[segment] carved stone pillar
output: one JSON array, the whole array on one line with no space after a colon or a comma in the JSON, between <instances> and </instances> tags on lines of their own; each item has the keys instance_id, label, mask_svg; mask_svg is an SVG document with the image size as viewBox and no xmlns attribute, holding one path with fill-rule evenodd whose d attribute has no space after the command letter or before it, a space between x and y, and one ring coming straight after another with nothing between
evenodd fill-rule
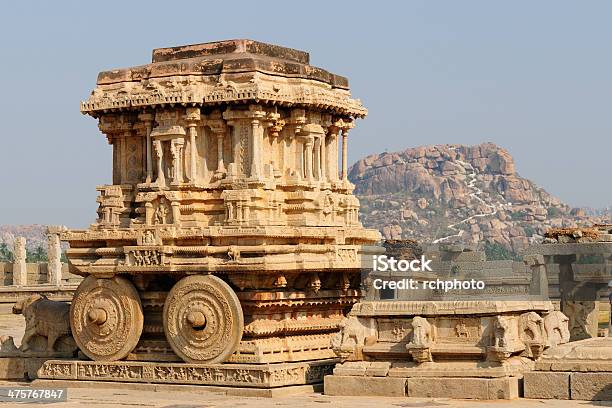
<instances>
[{"instance_id":1,"label":"carved stone pillar","mask_svg":"<svg viewBox=\"0 0 612 408\"><path fill-rule=\"evenodd\" d=\"M327 152L326 155L326 170L329 180L333 182L338 180L338 135L339 129L336 127L330 127L329 133L326 139Z\"/></svg>"},{"instance_id":2,"label":"carved stone pillar","mask_svg":"<svg viewBox=\"0 0 612 408\"><path fill-rule=\"evenodd\" d=\"M347 160L348 148L347 144L348 138L348 129L343 129L342 134L342 173L341 177L342 181L346 181L347 179Z\"/></svg>"},{"instance_id":3,"label":"carved stone pillar","mask_svg":"<svg viewBox=\"0 0 612 408\"><path fill-rule=\"evenodd\" d=\"M318 137L314 139L313 162L313 177L317 180L321 180L321 154L320 156L321 149L321 141L320 137Z\"/></svg>"},{"instance_id":4,"label":"carved stone pillar","mask_svg":"<svg viewBox=\"0 0 612 408\"><path fill-rule=\"evenodd\" d=\"M23 286L27 285L27 276L26 253L26 239L23 237L16 237L14 243L14 250L13 252L14 256L13 267L13 285L18 286Z\"/></svg>"},{"instance_id":5,"label":"carved stone pillar","mask_svg":"<svg viewBox=\"0 0 612 408\"><path fill-rule=\"evenodd\" d=\"M184 181L183 170L183 164L182 155L184 144L183 139L173 139L171 142L171 149L170 149L172 157L172 184L176 185L181 183Z\"/></svg>"},{"instance_id":6,"label":"carved stone pillar","mask_svg":"<svg viewBox=\"0 0 612 408\"><path fill-rule=\"evenodd\" d=\"M224 139L228 128L223 120L224 119L215 119L213 120L209 120L207 123L216 139L217 143L217 163L215 175L217 178L221 178L225 175L226 171L226 167L224 161Z\"/></svg>"},{"instance_id":7,"label":"carved stone pillar","mask_svg":"<svg viewBox=\"0 0 612 408\"><path fill-rule=\"evenodd\" d=\"M314 138L310 137L305 138L303 146L304 150L304 177L308 180L312 180L313 174L313 139Z\"/></svg>"},{"instance_id":8,"label":"carved stone pillar","mask_svg":"<svg viewBox=\"0 0 612 408\"><path fill-rule=\"evenodd\" d=\"M152 148L151 133L153 126L153 115L149 113L144 113L139 115L139 119L144 122L145 126L146 138L145 142L146 144L146 183L151 183L152 180L153 168Z\"/></svg>"},{"instance_id":9,"label":"carved stone pillar","mask_svg":"<svg viewBox=\"0 0 612 408\"><path fill-rule=\"evenodd\" d=\"M576 255L556 255L553 259L559 266L559 287L561 298L561 311L569 318L570 340L575 341L590 338L597 337L597 319L598 315L597 298L597 289L588 282L579 282L574 279L574 265L576 261Z\"/></svg>"},{"instance_id":10,"label":"carved stone pillar","mask_svg":"<svg viewBox=\"0 0 612 408\"><path fill-rule=\"evenodd\" d=\"M197 176L197 147L196 142L197 130L197 126L200 119L200 108L187 108L186 113L186 119L188 122L189 146L190 156L189 165L189 169L190 169L188 178L191 183L195 183ZM202 159L204 168L206 169L206 155L204 155Z\"/></svg>"},{"instance_id":11,"label":"carved stone pillar","mask_svg":"<svg viewBox=\"0 0 612 408\"><path fill-rule=\"evenodd\" d=\"M163 166L163 148L162 144L160 140L154 140L153 143L153 148L155 153L156 159L157 176L155 184L159 186L165 186L165 178Z\"/></svg>"},{"instance_id":12,"label":"carved stone pillar","mask_svg":"<svg viewBox=\"0 0 612 408\"><path fill-rule=\"evenodd\" d=\"M543 255L535 254L524 256L524 261L526 265L530 267L532 274L530 289L530 294L533 295L540 296L545 300L549 298L548 283L545 260Z\"/></svg>"},{"instance_id":13,"label":"carved stone pillar","mask_svg":"<svg viewBox=\"0 0 612 408\"><path fill-rule=\"evenodd\" d=\"M180 226L180 203L175 201L174 200L171 204L172 218L173 224L175 224L175 226Z\"/></svg>"},{"instance_id":14,"label":"carved stone pillar","mask_svg":"<svg viewBox=\"0 0 612 408\"><path fill-rule=\"evenodd\" d=\"M251 121L252 133L251 166L251 178L259 178L262 174L262 149L264 129L260 120L255 119Z\"/></svg>"},{"instance_id":15,"label":"carved stone pillar","mask_svg":"<svg viewBox=\"0 0 612 408\"><path fill-rule=\"evenodd\" d=\"M321 175L320 180L323 181L327 181L327 165L328 167L327 158L327 154L326 136L325 134L320 137L319 151L320 153L319 163Z\"/></svg>"},{"instance_id":16,"label":"carved stone pillar","mask_svg":"<svg viewBox=\"0 0 612 408\"><path fill-rule=\"evenodd\" d=\"M48 273L49 283L56 286L61 286L62 276L61 249L59 235L55 233L48 235Z\"/></svg>"}]
</instances>

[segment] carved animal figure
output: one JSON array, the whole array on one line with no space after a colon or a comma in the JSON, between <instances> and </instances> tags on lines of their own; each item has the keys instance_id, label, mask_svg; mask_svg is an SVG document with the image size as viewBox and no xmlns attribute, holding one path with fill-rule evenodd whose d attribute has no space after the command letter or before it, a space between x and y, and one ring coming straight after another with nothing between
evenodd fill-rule
<instances>
[{"instance_id":1,"label":"carved animal figure","mask_svg":"<svg viewBox=\"0 0 612 408\"><path fill-rule=\"evenodd\" d=\"M533 312L529 312L524 314L520 316L520 324L521 340L525 342L539 343L543 342L544 329L543 324L543 319L537 313Z\"/></svg>"},{"instance_id":2,"label":"carved animal figure","mask_svg":"<svg viewBox=\"0 0 612 408\"><path fill-rule=\"evenodd\" d=\"M332 337L331 344L333 350L341 358L346 359L358 351L359 348L375 343L376 339L376 333L375 328L371 327L366 320L351 315L350 317L344 318L339 325L341 331Z\"/></svg>"},{"instance_id":3,"label":"carved animal figure","mask_svg":"<svg viewBox=\"0 0 612 408\"><path fill-rule=\"evenodd\" d=\"M21 351L28 351L31 347L29 343L36 336L41 336L47 339L47 343L46 352L56 351L55 347L59 338L65 336L71 336L70 322L69 317L70 306L67 303L52 301L42 295L34 295L16 302L12 310L14 314L23 314L26 321L25 331L20 348Z\"/></svg>"},{"instance_id":4,"label":"carved animal figure","mask_svg":"<svg viewBox=\"0 0 612 408\"><path fill-rule=\"evenodd\" d=\"M415 316L412 320L413 334L411 345L414 346L425 347L429 347L433 341L432 330L432 326L427 320L427 319L419 316Z\"/></svg>"},{"instance_id":5,"label":"carved animal figure","mask_svg":"<svg viewBox=\"0 0 612 408\"><path fill-rule=\"evenodd\" d=\"M507 318L503 316L497 316L494 322L495 347L501 348L505 348L509 346L510 342L509 333L510 326L509 322Z\"/></svg>"},{"instance_id":6,"label":"carved animal figure","mask_svg":"<svg viewBox=\"0 0 612 408\"><path fill-rule=\"evenodd\" d=\"M565 314L560 311L553 311L544 317L544 321L543 323L547 338L547 346L552 347L569 342L570 338L569 323L569 319Z\"/></svg>"}]
</instances>

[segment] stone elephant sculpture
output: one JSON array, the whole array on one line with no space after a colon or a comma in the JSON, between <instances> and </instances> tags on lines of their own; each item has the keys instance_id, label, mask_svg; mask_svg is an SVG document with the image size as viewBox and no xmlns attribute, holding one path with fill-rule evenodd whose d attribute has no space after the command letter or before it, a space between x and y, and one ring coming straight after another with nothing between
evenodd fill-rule
<instances>
[{"instance_id":1,"label":"stone elephant sculpture","mask_svg":"<svg viewBox=\"0 0 612 408\"><path fill-rule=\"evenodd\" d=\"M26 325L24 335L21 342L20 350L23 352L31 351L54 352L58 351L67 352L74 352L78 349L72 338L70 324L70 305L66 303L49 300L46 296L37 294L20 300L14 305L12 310L14 314L21 314L25 317ZM39 342L34 341L39 337L46 339L46 347L42 350L40 350ZM62 350L57 350L61 339Z\"/></svg>"}]
</instances>

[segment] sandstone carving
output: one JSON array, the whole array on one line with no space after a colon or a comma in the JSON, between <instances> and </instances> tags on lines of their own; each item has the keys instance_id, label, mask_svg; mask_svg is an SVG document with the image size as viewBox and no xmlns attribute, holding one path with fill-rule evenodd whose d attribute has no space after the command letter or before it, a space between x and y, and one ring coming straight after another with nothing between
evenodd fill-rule
<instances>
[{"instance_id":1,"label":"sandstone carving","mask_svg":"<svg viewBox=\"0 0 612 408\"><path fill-rule=\"evenodd\" d=\"M27 285L27 276L26 253L26 242L25 238L21 237L15 238L13 255L14 253L13 272L13 284L17 286L22 286Z\"/></svg>"},{"instance_id":2,"label":"sandstone carving","mask_svg":"<svg viewBox=\"0 0 612 408\"><path fill-rule=\"evenodd\" d=\"M544 321L543 322L547 340L546 343L547 347L552 347L569 342L570 338L570 334L568 324L569 320L566 315L559 311L553 311L544 317Z\"/></svg>"},{"instance_id":3,"label":"sandstone carving","mask_svg":"<svg viewBox=\"0 0 612 408\"><path fill-rule=\"evenodd\" d=\"M113 149L112 185L99 186L97 221L85 230L62 230L60 236L71 246L66 252L72 272L85 278L76 292L70 313L72 332L81 351L95 361L114 361L127 358L150 361L171 361L180 359L187 363L276 363L334 358L331 341L348 309L360 299L361 257L377 253L378 231L364 229L358 219L359 203L352 193L354 187L348 180L348 132L368 113L359 100L351 98L347 79L309 65L308 53L250 40L233 40L155 50L151 64L100 73L95 88L80 110L95 119ZM348 334L345 340L358 342Z\"/></svg>"},{"instance_id":4,"label":"sandstone carving","mask_svg":"<svg viewBox=\"0 0 612 408\"><path fill-rule=\"evenodd\" d=\"M518 379L533 369L538 360L547 340L545 321L548 316L550 326L564 324L562 315L554 312L553 304L549 301L537 300L472 300L374 301L362 300L351 309L351 319L361 327L373 327L372 342L361 347L361 352L337 365L332 376L326 378L326 391L336 395L367 395L371 392L384 393L388 390L396 390L399 396L414 396L414 386L423 383L424 396L448 396L446 387L455 387L454 398L465 397L465 389L469 390L471 397L483 399L516 398L518 394ZM516 387L513 393L491 391L499 388L502 383L505 388ZM360 387L365 387L368 391L361 391Z\"/></svg>"},{"instance_id":5,"label":"sandstone carving","mask_svg":"<svg viewBox=\"0 0 612 408\"><path fill-rule=\"evenodd\" d=\"M536 359L541 355L546 344L546 333L544 327L544 319L535 312L528 312L520 315L519 326L520 339L526 346L526 356Z\"/></svg>"},{"instance_id":6,"label":"sandstone carving","mask_svg":"<svg viewBox=\"0 0 612 408\"><path fill-rule=\"evenodd\" d=\"M72 340L71 335L69 316L70 307L67 303L52 301L41 295L33 295L16 303L13 308L13 314L22 314L26 321L26 325L24 335L21 343L20 350L24 352L31 351L44 351L48 352L63 351L73 352L77 349ZM44 338L45 342L44 347L42 350L38 346L33 346L40 338ZM64 340L61 347L60 346L60 340Z\"/></svg>"},{"instance_id":7,"label":"sandstone carving","mask_svg":"<svg viewBox=\"0 0 612 408\"><path fill-rule=\"evenodd\" d=\"M546 271L546 275L553 277L559 282L560 302L561 311L568 319L571 341L597 337L598 333L598 304L600 293L607 288L608 283L612 278L612 271L609 267L609 260L612 255L612 226L604 223L587 228L556 228L548 231L543 243L531 246L528 250L528 256L535 255L542 258L541 262Z\"/></svg>"},{"instance_id":8,"label":"sandstone carving","mask_svg":"<svg viewBox=\"0 0 612 408\"><path fill-rule=\"evenodd\" d=\"M376 342L376 330L372 321L353 316L349 316L340 322L340 332L335 335L331 340L331 344L334 351L342 360L359 360L363 358L362 350L364 346L372 344Z\"/></svg>"},{"instance_id":9,"label":"sandstone carving","mask_svg":"<svg viewBox=\"0 0 612 408\"><path fill-rule=\"evenodd\" d=\"M62 282L62 275L61 252L60 242L59 235L55 233L50 233L52 234L48 234L48 267L49 283L54 284L52 285L60 286Z\"/></svg>"},{"instance_id":10,"label":"sandstone carving","mask_svg":"<svg viewBox=\"0 0 612 408\"><path fill-rule=\"evenodd\" d=\"M426 320L428 319L418 316L412 317L412 325L413 333L411 342L406 347L414 360L420 363L433 361L431 352L431 348L433 341L433 329L431 324ZM466 334L463 323L458 326L457 335L460 337ZM461 329L462 325L463 325L463 329Z\"/></svg>"}]
</instances>

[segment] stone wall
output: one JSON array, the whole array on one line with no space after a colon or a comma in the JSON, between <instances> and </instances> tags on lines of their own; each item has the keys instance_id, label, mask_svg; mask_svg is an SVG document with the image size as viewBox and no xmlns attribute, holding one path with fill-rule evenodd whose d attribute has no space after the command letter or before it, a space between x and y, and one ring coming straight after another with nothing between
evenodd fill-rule
<instances>
[{"instance_id":1,"label":"stone wall","mask_svg":"<svg viewBox=\"0 0 612 408\"><path fill-rule=\"evenodd\" d=\"M50 283L49 277L48 264L46 263L26 263L27 273L27 285L37 285ZM13 277L13 263L0 262L0 286L9 286L14 284ZM82 278L69 272L68 264L62 262L61 273L61 278L62 284L72 284L80 282Z\"/></svg>"}]
</instances>

